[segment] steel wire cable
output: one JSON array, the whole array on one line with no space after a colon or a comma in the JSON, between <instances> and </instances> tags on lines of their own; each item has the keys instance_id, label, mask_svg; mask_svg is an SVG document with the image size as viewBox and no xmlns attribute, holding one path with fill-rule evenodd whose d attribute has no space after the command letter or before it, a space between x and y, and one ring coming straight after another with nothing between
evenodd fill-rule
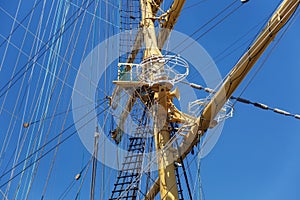
<instances>
[{"instance_id":1,"label":"steel wire cable","mask_svg":"<svg viewBox=\"0 0 300 200\"><path fill-rule=\"evenodd\" d=\"M83 10L79 15L75 17L75 19L66 26L68 22L72 19L73 16L76 12L72 14L63 26L45 43L33 57L29 59L29 60L26 64L22 66L20 70L18 70L11 80L10 80L5 84L1 87L0 92L3 92L0 94L0 98L14 85L15 85L18 80L25 74L26 74L31 67L43 56L58 39L74 24L85 11L86 10L90 7L95 0L91 0L91 1ZM11 86L10 87L6 87L10 84L11 82ZM56 39L55 37L58 33L58 37ZM50 42L53 38L53 42L51 44ZM64 31L61 32L61 31L64 27ZM33 62L31 65L30 62L34 61ZM45 50L44 49L43 51L44 47L46 47ZM28 64L30 65L27 67L26 67ZM76 10L79 11L80 9ZM84 2L83 5L85 4ZM25 68L25 71L22 70L24 70Z\"/></svg>"},{"instance_id":2,"label":"steel wire cable","mask_svg":"<svg viewBox=\"0 0 300 200\"><path fill-rule=\"evenodd\" d=\"M9 42L6 44L6 46L4 52L4 54L2 58L2 60L0 66L0 71L1 71L3 64L5 60L9 45L8 44ZM20 8L22 3L22 0L20 0L18 3L18 5L16 10L15 17L13 18L17 19L17 17L19 13ZM14 20L12 25L10 33L12 33L13 30L15 25L16 20L15 20ZM9 36L8 41L11 41L10 40L11 38Z\"/></svg>"},{"instance_id":3,"label":"steel wire cable","mask_svg":"<svg viewBox=\"0 0 300 200\"><path fill-rule=\"evenodd\" d=\"M42 196L44 196L46 191L47 186L49 181L53 166L54 166L55 159L58 149L59 148L57 148L54 153L50 167L44 187L42 194ZM76 27L77 26L75 26L72 33L68 43L66 52L64 58L65 59L71 44L75 33ZM68 65L65 75L63 84L59 93L59 98L60 100L64 86L64 84L68 75L70 67L70 65ZM72 48L72 50L71 55L69 60L72 60L75 50L75 48ZM79 34L78 34L73 45L76 46L79 38ZM81 22L79 30L81 30L82 25L84 21L85 15L84 13L84 15ZM51 98L54 93L54 87L51 92ZM56 110L58 106L58 100L56 104L54 110ZM62 126L62 130L67 118L65 116L64 123ZM61 63L60 70L60 72L63 66L63 63ZM49 126L47 136L50 132L50 126ZM69 108L70 110L71 101L70 99L69 104ZM58 84L57 83L57 78L56 80L54 85ZM58 141L59 143L59 141L61 137L59 137ZM51 125L53 121L54 120L51 120Z\"/></svg>"},{"instance_id":4,"label":"steel wire cable","mask_svg":"<svg viewBox=\"0 0 300 200\"><path fill-rule=\"evenodd\" d=\"M212 26L207 30L204 32L199 36L192 42L182 49L178 54L180 54L188 48L195 42L197 41L208 33L220 24L226 19L230 16L240 8L244 5L242 4L240 4L240 5L231 11L227 14L224 16L226 17L224 17L218 21Z\"/></svg>"},{"instance_id":5,"label":"steel wire cable","mask_svg":"<svg viewBox=\"0 0 300 200\"><path fill-rule=\"evenodd\" d=\"M5 40L0 44L0 48L6 43L4 42L8 42L9 44L9 39L15 32L20 26L20 23L22 24L34 11L38 5L42 2L42 0L38 0L31 9L16 26L16 28L15 26L7 37L5 37ZM1 5L0 7L3 9Z\"/></svg>"},{"instance_id":6,"label":"steel wire cable","mask_svg":"<svg viewBox=\"0 0 300 200\"><path fill-rule=\"evenodd\" d=\"M16 21L17 23L29 33L36 39L44 44L46 44L43 40L39 38L32 32L23 25L19 23L21 22ZM67 64L71 65L73 70L77 71L78 73L78 69L75 67L70 63L66 60L62 59L64 58L57 53L59 52L55 52L51 46L49 49L49 50L53 51L54 55L55 54ZM19 51L23 53L22 54L29 58L30 57L32 56L28 56L27 53L26 53L19 48L18 47L17 45L12 42L10 42L11 45ZM42 68L45 69L43 65L42 65L38 62L34 63L38 65ZM11 18L13 18L9 13L4 10L3 10L5 13L6 14ZM1 36L4 40L6 38L0 33L0 38ZM97 84L92 82L94 86L95 85L96 86ZM85 77L84 73L83 75L82 73L81 75ZM1 11L1 6L0 9Z\"/></svg>"},{"instance_id":7,"label":"steel wire cable","mask_svg":"<svg viewBox=\"0 0 300 200\"><path fill-rule=\"evenodd\" d=\"M35 160L33 162L28 165L23 169L8 180L1 184L0 187L1 188L10 182L18 176L24 171L28 169L37 162L43 158L51 152L57 148L57 146L59 146L65 142L77 133L77 131L78 130L74 131L69 135L63 139L57 144L51 148ZM80 127L78 129L79 130L83 128L86 125L92 121L97 117L107 110L110 107L106 107L94 117L90 119ZM2 174L1 179L3 176Z\"/></svg>"},{"instance_id":8,"label":"steel wire cable","mask_svg":"<svg viewBox=\"0 0 300 200\"><path fill-rule=\"evenodd\" d=\"M42 84L42 88L40 91L40 95L39 97L41 97L37 104L38 105L37 109L37 113L41 109L43 113L43 116L47 114L48 112L48 107L51 99L51 95L49 91L53 84L54 76L48 80L48 85L46 84L46 80L48 76L48 73L45 73L44 79ZM28 147L27 152L25 157L31 152L35 149L39 147L42 141L42 140L44 125L43 121L39 124L38 128L38 132L41 132L42 134L36 134L36 137L34 138L34 142L30 148L29 149L30 144ZM38 162L36 166L34 163L31 173L27 173L25 184L27 187L26 195L28 195L30 189L34 179L34 175L36 172L38 166ZM59 26L59 22L60 18L63 18L62 10L63 8L61 3L56 5L58 5L59 9L54 12L57 12L56 16L56 20L53 20L52 27L55 32ZM51 51L47 62L47 69L50 69L50 64L54 65L53 73L56 74L56 68L57 68L56 64L57 60L53 55ZM54 48L59 52L60 47L62 42L62 36L60 39L55 42ZM20 177L19 184L21 184L24 174L26 172L22 173ZM40 22L42 22L43 16L44 15L41 15ZM40 96L45 93L45 97ZM25 162L23 167L25 167L27 163ZM62 25L64 23L63 19L62 21ZM43 61L46 61L45 57ZM45 141L46 139L47 141L47 135L46 137ZM27 199L27 196L26 198L23 199ZM48 18L49 19L50 15ZM46 29L44 32L45 33ZM45 90L46 92L43 91ZM37 114L36 117L37 119ZM36 157L38 156L37 154ZM24 189L25 191L25 186Z\"/></svg>"},{"instance_id":9,"label":"steel wire cable","mask_svg":"<svg viewBox=\"0 0 300 200\"><path fill-rule=\"evenodd\" d=\"M74 185L75 181L77 181L76 177L75 179L74 177L73 179L67 187L58 198L58 200L64 199L68 194ZM93 159L90 159L79 172L78 174L81 176L81 175L84 171L90 164L92 160ZM44 198L43 194L42 196L42 200Z\"/></svg>"},{"instance_id":10,"label":"steel wire cable","mask_svg":"<svg viewBox=\"0 0 300 200\"><path fill-rule=\"evenodd\" d=\"M231 8L237 1L238 0L235 0L232 2L224 8L213 17L204 24L202 25L198 28L191 34L190 33L189 37L193 37L195 35L200 31L211 23L223 14L227 10ZM230 14L230 13L226 15L227 17L223 18L216 23L218 24L214 24L209 30L209 31L216 27L217 25L226 19ZM171 50L173 51L175 50L186 42L188 38L187 38L182 41L176 46ZM201 37L206 34L206 32L199 36ZM185 49L181 51L181 52L185 50ZM187 45L189 46L192 44ZM197 38L196 40L198 40Z\"/></svg>"},{"instance_id":11,"label":"steel wire cable","mask_svg":"<svg viewBox=\"0 0 300 200\"><path fill-rule=\"evenodd\" d=\"M52 138L39 148L30 154L24 159L18 163L10 169L2 173L1 177L0 175L0 180L7 174L14 169L20 165L31 157L35 154L37 153L46 146L48 145L56 139L62 134L60 133L58 134ZM100 103L93 109L89 111L78 120L70 125L61 132L64 133L70 129L74 126L75 126L75 123L80 122L82 120L96 109L99 108L100 108L101 105L106 102L105 99L104 101Z\"/></svg>"}]
</instances>

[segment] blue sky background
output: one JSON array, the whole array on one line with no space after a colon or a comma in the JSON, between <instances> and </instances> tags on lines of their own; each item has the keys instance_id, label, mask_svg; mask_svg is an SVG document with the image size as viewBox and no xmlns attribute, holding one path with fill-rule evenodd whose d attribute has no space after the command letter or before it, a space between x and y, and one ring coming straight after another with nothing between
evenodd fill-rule
<instances>
[{"instance_id":1,"label":"blue sky background","mask_svg":"<svg viewBox=\"0 0 300 200\"><path fill-rule=\"evenodd\" d=\"M201 174L203 191L207 200L218 200L222 199L241 200L253 199L262 200L298 200L300 196L300 160L298 155L300 151L300 121L291 117L282 116L272 112L258 109L251 105L236 103L234 117L226 121L222 134L217 144L209 155L201 160ZM38 149L29 141L45 141L48 128L50 139L59 133L63 124L64 115L56 117L51 125L49 120L42 123L41 132L37 131L41 123L36 123L27 130L22 129L23 121L29 121L31 117L39 119L43 116L43 105L47 104L51 91L43 90L39 77L43 77L49 87L52 80L47 69L61 79L67 74L65 85L59 81L49 105L47 116L67 110L78 67L82 61L82 56L86 41L88 40L87 50L85 56L99 43L105 38L118 32L118 28L107 24L103 19L117 23L118 11L114 6L116 2L109 4L99 0L100 6L96 13L98 17L92 29L90 38L87 38L93 15L87 14L80 31L76 29L75 34L80 34L74 55L71 60L71 50L66 51L69 38L73 37L71 31L67 31L64 35L61 42L60 56L67 52L66 57L73 67L67 72L67 64L59 58L55 65L55 56L46 64L50 56L49 50L39 61L40 65L36 65L33 69L31 80L28 72L25 77L23 85L20 79L10 90L6 98L0 97L0 142L5 140L6 134L11 135L11 140L8 144L6 151L1 156L0 175L12 166L12 156L17 145L18 138L25 138L24 146ZM296 19L262 67L256 75L254 71L259 68L262 61L270 51L270 47L234 95L239 96L251 78L255 77L240 97L298 114L300 113L300 100L299 87L300 63L299 14ZM264 1L251 0L198 40L215 61L222 77L226 75L244 52L267 19L281 1L268 0ZM76 134L60 146L46 192L45 199L57 199L73 180L75 176L91 157ZM189 35L233 1L210 0L198 1L192 0L187 2L175 28L178 31ZM3 87L13 74L13 69L20 51L15 47L21 47L26 32L24 28L28 23L27 19L11 38L11 42L8 46L7 54L0 72L0 87ZM15 15L19 1L0 1L1 36L0 45L9 34L14 20L7 14ZM41 160L38 170L29 195L29 199L40 199L53 154L52 152ZM98 175L96 197L106 199L114 180L115 171L100 166ZM21 199L25 196L30 175L33 171L31 167L24 175L17 199ZM17 18L19 22L32 7L34 1L22 1ZM32 47L38 46L34 43L34 37L28 33L21 51L29 54ZM31 32L36 33L41 7L40 4L28 28ZM89 195L90 175L89 171L81 192L82 199ZM8 193L9 199L13 199L19 178L15 178ZM75 183L66 199L73 199L80 184ZM17 71L29 60L23 53L16 67ZM76 5L81 5L81 1L71 1L75 4L70 6L68 17L77 9ZM41 104L38 112L30 107L25 108L26 98L29 105ZM1 62L5 53L6 42L0 49ZM0 178L1 185L10 179L8 174ZM33 97L35 91L42 92L42 100ZM72 115L68 115L65 127L73 123ZM64 67L60 74L54 65L59 67L62 62ZM44 42L50 35L50 30L47 26ZM20 161L26 157L26 149L20 154ZM195 77L191 81L201 84L202 79ZM46 17L51 2L46 1ZM248 32L246 36L237 43L232 43ZM63 88L63 96L59 98L59 88ZM102 88L108 91L111 87L111 83ZM65 135L77 131L72 127ZM230 46L232 47L219 57L217 56ZM195 40L205 29L193 36ZM95 8L94 4L89 9L90 13ZM4 193L7 185L0 188ZM47 147L45 151L55 145L56 141L51 146ZM108 74L116 75L116 72L108 72ZM110 127L106 125L105 130L109 131ZM164 6L169 6L169 0ZM4 149L4 142L0 146ZM54 110L57 101L57 110ZM16 169L21 170L23 165ZM17 101L18 96L23 97ZM197 172L191 171L192 175ZM280 39L276 38L275 43Z\"/></svg>"}]
</instances>

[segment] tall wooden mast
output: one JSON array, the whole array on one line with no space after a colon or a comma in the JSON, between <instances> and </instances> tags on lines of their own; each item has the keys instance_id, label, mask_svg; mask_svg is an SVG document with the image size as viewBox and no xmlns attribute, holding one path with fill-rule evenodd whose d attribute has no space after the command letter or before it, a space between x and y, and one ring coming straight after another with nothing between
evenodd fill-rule
<instances>
[{"instance_id":1,"label":"tall wooden mast","mask_svg":"<svg viewBox=\"0 0 300 200\"><path fill-rule=\"evenodd\" d=\"M230 72L223 83L219 89L205 107L201 115L197 120L196 125L192 127L179 148L179 152L182 152L181 157L182 155L183 160L189 153L195 144L196 145L199 141L199 135L200 137L208 130L210 123L215 117L223 106L240 84L266 49L271 42L273 41L277 34L284 26L289 20L295 12L299 6L300 0L284 0L278 8L273 14L264 28L253 43L249 48L247 52L243 55ZM158 178L146 195L145 199L153 199L159 191L159 186L158 182L160 182L159 178Z\"/></svg>"},{"instance_id":2,"label":"tall wooden mast","mask_svg":"<svg viewBox=\"0 0 300 200\"><path fill-rule=\"evenodd\" d=\"M189 116L177 109L172 102L172 95L170 91L174 85L169 83L164 75L164 57L160 51L173 28L179 16L185 2L185 0L175 0L168 11L156 18L156 14L163 0L140 0L140 4L142 16L140 24L141 28L136 37L134 48L128 60L128 66L125 70L130 71L135 57L144 42L145 48L143 58L142 72L142 77L146 76L152 83L145 84L154 94L153 103L153 122L155 146L157 151L157 157L159 176L156 181L147 193L145 199L153 199L159 191L162 200L178 199L178 190L176 186L176 181L174 163L174 157L170 156L171 153L165 151L165 147L170 139L170 134L169 119L172 118L182 124L186 122L185 120L194 120L195 122L189 129L182 142L176 151L181 153L180 157L183 159L187 156L193 147L198 144L200 138L206 132L210 125L227 101L243 80L259 58L281 29L288 21L299 6L300 0L284 0L277 10L276 10L263 30L246 52L232 69L219 89L205 106L201 114L197 119L193 119ZM135 101L131 96L121 117L120 128L124 125L125 119L130 112ZM154 22L156 19L163 19L161 25L162 28L156 36ZM118 93L119 87L114 92L113 99ZM172 109L172 114L168 113ZM185 119L181 118L183 115Z\"/></svg>"},{"instance_id":3,"label":"tall wooden mast","mask_svg":"<svg viewBox=\"0 0 300 200\"><path fill-rule=\"evenodd\" d=\"M152 86L152 90L154 91L154 102L155 108L153 112L154 120L154 137L157 156L159 176L160 193L161 199L170 200L174 200L178 199L178 191L176 183L175 170L173 162L173 159L168 156L166 152L160 153L164 148L166 144L170 138L170 130L169 123L166 119L166 113L168 110L168 106L169 90L171 89L166 82L163 82L164 77L161 77L161 81L159 83ZM158 42L155 31L154 22L155 16L153 12L153 7L155 7L152 0L141 0L141 10L142 14L141 29L142 29L145 46L144 56L143 60L147 60L149 58L153 56L157 56L161 57L162 54L158 46ZM183 5L184 1L176 1L175 2L177 8L180 3L179 10L174 10L174 7L169 8L172 9L170 13L174 13L176 11L176 15L171 17L173 23L175 23L177 18ZM161 48L171 30L168 31L164 31L159 33L160 44ZM158 63L151 66L157 72L163 73L163 67ZM165 24L166 29L171 27L167 26L168 22L167 20ZM155 74L150 74L149 74L151 78ZM165 15L169 15L168 11ZM146 65L146 68L151 67Z\"/></svg>"},{"instance_id":4,"label":"tall wooden mast","mask_svg":"<svg viewBox=\"0 0 300 200\"><path fill-rule=\"evenodd\" d=\"M178 191L176 181L174 163L174 159L169 157L167 152L161 153L170 138L170 131L169 122L166 118L168 109L169 109L171 96L170 89L173 87L167 82L162 81L167 78L162 75L159 79L159 83L154 83L150 88L154 93L153 106L158 109L153 109L154 122L153 126L155 145L157 153L158 168L159 174L159 184L161 199L173 200L178 199ZM154 21L157 20L156 15L163 0L140 0L141 16L140 28L136 36L136 37L131 54L127 60L128 64L124 71L130 71L133 65L128 65L134 61L137 54L144 43L145 47L143 58L143 62L154 57L159 58L163 58L161 51L163 46L174 26L177 20L185 2L185 0L175 0L168 10L160 16L160 20L164 20L161 24L161 29L156 36ZM156 60L149 65L147 64L143 67L142 72L152 70L154 73L147 73L148 78L153 81L157 80L156 74L164 74L164 66ZM135 102L135 97L129 97L125 108L121 115L121 120L118 126L119 130L123 129L125 121ZM122 88L118 87L114 90L113 98L119 94ZM116 134L122 134L122 131L115 131ZM122 137L115 136L115 138L120 138Z\"/></svg>"}]
</instances>

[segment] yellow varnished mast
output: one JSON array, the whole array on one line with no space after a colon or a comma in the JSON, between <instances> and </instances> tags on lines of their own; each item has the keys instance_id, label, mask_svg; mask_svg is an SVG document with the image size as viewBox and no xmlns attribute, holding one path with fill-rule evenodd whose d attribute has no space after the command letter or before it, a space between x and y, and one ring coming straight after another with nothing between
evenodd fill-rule
<instances>
[{"instance_id":1,"label":"yellow varnished mast","mask_svg":"<svg viewBox=\"0 0 300 200\"><path fill-rule=\"evenodd\" d=\"M153 199L160 192L161 199L166 200L173 200L178 199L178 191L176 185L174 159L170 157L170 153L164 151L164 147L170 141L170 132L169 121L164 119L170 118L182 124L185 122L183 118L190 119L189 116L176 109L172 102L172 94L170 91L173 86L168 83L163 75L157 78L156 74L164 74L164 68L159 61L160 56L163 60L161 50L164 44L176 23L184 4L186 0L175 0L167 12L158 17L156 15L163 0L140 0L140 4L142 17L140 24L141 28L137 34L133 49L127 61L129 63L133 62L143 43L145 44L145 48L143 58L143 63L154 57L158 60L144 65L141 73L147 72L147 78L155 82L150 87L154 94L154 108L152 112L154 117L153 121L155 146L157 151L157 157L159 177L147 193L145 199ZM233 68L211 100L206 104L201 115L191 127L176 152L181 152L181 158L184 159L195 145L199 142L199 138L205 133L214 119L230 97L240 84L259 58L281 29L291 17L299 5L300 0L284 0L277 10L276 10L263 30L250 47ZM120 130L124 125L125 120L130 112L135 101L135 97L130 97L127 103L124 111L121 115ZM160 20L161 24L161 28L157 36L153 25L155 20ZM118 95L119 87L117 87L112 98ZM129 64L126 70L130 71L131 67ZM149 69L154 72L149 74ZM172 110L171 114L167 111Z\"/></svg>"},{"instance_id":2,"label":"yellow varnished mast","mask_svg":"<svg viewBox=\"0 0 300 200\"><path fill-rule=\"evenodd\" d=\"M273 40L277 34L287 22L295 12L299 5L300 1L298 0L284 0L272 16L262 31L253 43L248 50L241 58L233 68L219 89L205 107L201 115L197 120L196 126L191 127L191 129L185 138L185 141L181 143L178 151L184 153L181 155L183 159L187 156L193 147L195 145L199 142L199 138L206 132L210 125L210 123L216 116L221 109L249 72L256 62L260 57L268 46ZM153 185L148 192L145 199L153 199L160 190L161 194L167 188L157 188L161 187L161 183L160 176Z\"/></svg>"},{"instance_id":3,"label":"yellow varnished mast","mask_svg":"<svg viewBox=\"0 0 300 200\"><path fill-rule=\"evenodd\" d=\"M166 119L166 113L168 109L169 92L171 88L167 84L163 82L164 77L161 77L161 82L152 86L152 90L154 91L154 96L155 108L153 112L154 120L154 137L157 156L160 192L161 199L172 200L178 199L178 191L176 183L175 170L172 158L169 157L167 152L160 153L164 148L170 137L170 129L168 121ZM175 0L170 9L161 17L165 17L165 21L162 25L164 29L160 31L157 39L154 27L155 14L153 12L153 8L159 5L154 5L152 0L141 0L141 11L142 15L141 28L143 35L145 46L146 48L144 52L143 60L146 60L153 56L163 56L160 50L168 37L177 19L185 1ZM157 63L151 66L159 74L163 74L163 66ZM150 75L150 79L155 75ZM146 65L146 68L151 67ZM159 40L159 47L158 44L158 38Z\"/></svg>"}]
</instances>

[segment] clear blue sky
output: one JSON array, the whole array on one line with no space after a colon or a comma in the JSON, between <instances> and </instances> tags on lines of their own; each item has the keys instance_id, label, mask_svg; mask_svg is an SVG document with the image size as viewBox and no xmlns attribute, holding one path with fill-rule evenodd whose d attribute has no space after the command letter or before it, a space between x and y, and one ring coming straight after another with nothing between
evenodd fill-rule
<instances>
[{"instance_id":1,"label":"clear blue sky","mask_svg":"<svg viewBox=\"0 0 300 200\"><path fill-rule=\"evenodd\" d=\"M251 105L236 103L234 117L226 121L222 134L217 144L208 156L202 159L201 172L203 188L206 200L246 200L250 199L263 200L300 200L300 160L298 155L300 151L300 120L276 114L271 111L260 110ZM300 114L300 95L299 90L300 62L299 15L281 40L257 75L252 72L234 95L239 96L241 91L246 87L246 83L254 76L254 78L241 96L254 102L258 102L293 113ZM0 175L12 166L12 156L19 138L25 137L25 147L20 156L20 160L26 157L27 148L31 141L38 143L39 139L38 129L39 123L34 124L28 132L22 128L23 121L28 121L31 117L41 119L42 112L35 113L34 108L38 98L33 96L35 91L42 91L42 81L38 82L39 77L45 78L47 85L51 83L51 76L46 76L45 69L48 65L51 72L58 73L51 63L46 62L50 55L46 53L32 71L32 78L30 82L30 69L22 84L22 79L10 89L6 98L0 97L0 142L4 140L8 132L11 138L5 153L1 155ZM268 0L264 1L250 0L219 25L214 28L198 40L216 62L217 66L223 78L243 53L280 1ZM45 199L56 199L63 192L90 157L76 134L60 147L49 183ZM214 16L233 1L206 0L202 1L191 0L186 3L187 9L183 9L175 29L180 32L190 35L195 30ZM28 59L24 54L30 54L31 48L36 46L33 35L28 32L22 49L20 61L16 64L19 51L16 47L21 48L28 20L13 34L0 74L0 87L2 88L12 75L15 64L17 70L22 68ZM68 73L66 65L59 76L62 80L65 74L69 74L65 81L70 87L59 81L53 99L57 100L60 88L64 87L63 96L59 102L57 113L67 109L77 71L71 68ZM15 16L19 0L1 1L0 19L2 20L0 45L9 34L14 21L8 14ZM40 199L53 154L43 157L29 196L30 199ZM83 34L79 38L77 48L72 59L70 59L71 52L70 48L66 57L77 68L82 60L80 56L84 48L92 16L87 14L86 21L81 28ZM116 27L112 31L107 31L110 26L98 18L99 25L93 27L92 36L96 42L89 42L85 55L104 38L118 31ZM62 128L64 116L58 116L51 125L48 120L43 126L41 144L47 135L47 129L51 126L49 138L54 137ZM113 170L99 171L97 185L98 189L96 195L102 195L98 192L109 185L103 174L107 175ZM36 11L28 28L32 33L36 33L43 3L41 3ZM20 22L34 4L34 0L23 2L16 20ZM105 5L102 0L101 9L97 12L97 16L116 22L117 12L106 14ZM228 46L247 32L250 32L237 44L223 56L218 57ZM67 31L62 41L61 57L68 44L68 38L72 38L72 31ZM87 196L89 192L90 180L90 171L82 190L82 196ZM11 190L7 195L12 199L18 181L13 181ZM56 101L49 103L48 115L53 115ZM2 61L7 43L0 47L0 61ZM27 188L22 185L17 198L23 197ZM45 20L50 9L51 1L46 1ZM75 194L80 183L75 184L70 193ZM41 97L48 99L50 91L45 90ZM72 116L68 116L66 123L66 127L72 123ZM10 178L7 175L0 179L0 185ZM69 16L76 10L76 6L71 4ZM29 175L31 168L25 173L22 184ZM40 99L40 111L46 102ZM258 69L263 60L261 59L253 70ZM49 26L43 42L49 37ZM80 5L82 1L73 1L76 5ZM62 63L60 56L57 66ZM70 128L68 134L76 129ZM91 13L95 6L88 9ZM67 198L72 199L75 195L71 195ZM3 142L0 147L5 150ZM195 83L200 79L194 78ZM0 189L5 191L6 186ZM39 35L42 37L43 29ZM197 39L197 34L192 37ZM28 105L25 110L26 100ZM231 51L240 45L235 51ZM17 117L13 118L12 113Z\"/></svg>"}]
</instances>

